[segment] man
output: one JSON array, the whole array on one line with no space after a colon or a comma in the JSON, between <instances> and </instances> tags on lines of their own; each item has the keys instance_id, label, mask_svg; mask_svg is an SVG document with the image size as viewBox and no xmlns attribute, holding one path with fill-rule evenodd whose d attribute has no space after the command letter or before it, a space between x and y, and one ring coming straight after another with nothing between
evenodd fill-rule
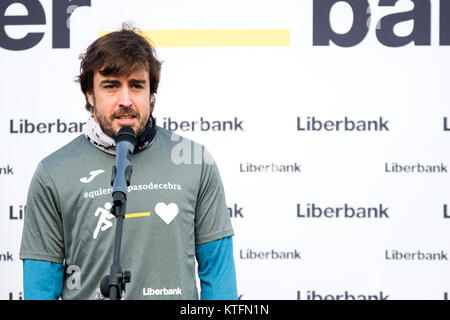
<instances>
[{"instance_id":1,"label":"man","mask_svg":"<svg viewBox=\"0 0 450 320\"><path fill-rule=\"evenodd\" d=\"M123 299L198 299L195 271L200 279L202 299L236 299L237 295L232 243L233 232L225 201L224 192L217 167L203 146L156 126L153 113L161 66L154 54L154 50L144 38L125 26L121 31L110 33L96 40L81 57L80 86L86 98L86 108L91 114L84 133L40 162L33 177L29 190L20 254L23 261L24 299L104 299L98 287L103 277L109 273L114 245L115 218L110 211L112 206L111 169L115 161L115 134L124 126L133 128L138 137L132 161L133 171L127 197L127 211L125 216L121 252L121 269L131 271L131 282L127 284Z\"/></svg>"}]
</instances>

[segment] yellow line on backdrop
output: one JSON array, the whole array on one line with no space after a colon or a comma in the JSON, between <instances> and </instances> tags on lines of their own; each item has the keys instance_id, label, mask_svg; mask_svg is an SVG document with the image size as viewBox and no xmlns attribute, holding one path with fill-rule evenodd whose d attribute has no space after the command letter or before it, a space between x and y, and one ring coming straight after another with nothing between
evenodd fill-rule
<instances>
[{"instance_id":1,"label":"yellow line on backdrop","mask_svg":"<svg viewBox=\"0 0 450 320\"><path fill-rule=\"evenodd\" d=\"M290 46L290 29L201 29L199 30L143 30L138 32L146 37L156 47L193 47L248 46ZM113 31L100 31L98 36L102 36Z\"/></svg>"}]
</instances>

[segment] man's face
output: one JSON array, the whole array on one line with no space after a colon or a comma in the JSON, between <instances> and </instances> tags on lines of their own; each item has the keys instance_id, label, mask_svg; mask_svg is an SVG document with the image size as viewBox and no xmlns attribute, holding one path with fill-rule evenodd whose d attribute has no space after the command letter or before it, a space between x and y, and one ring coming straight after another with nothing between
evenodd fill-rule
<instances>
[{"instance_id":1,"label":"man's face","mask_svg":"<svg viewBox=\"0 0 450 320\"><path fill-rule=\"evenodd\" d=\"M138 136L142 133L151 112L151 101L149 75L148 70L142 69L132 73L127 76L103 76L98 71L94 73L93 86L93 92L86 93L89 102L93 107L93 114L94 118L99 124L104 133L113 138L121 128L125 126L132 127Z\"/></svg>"}]
</instances>

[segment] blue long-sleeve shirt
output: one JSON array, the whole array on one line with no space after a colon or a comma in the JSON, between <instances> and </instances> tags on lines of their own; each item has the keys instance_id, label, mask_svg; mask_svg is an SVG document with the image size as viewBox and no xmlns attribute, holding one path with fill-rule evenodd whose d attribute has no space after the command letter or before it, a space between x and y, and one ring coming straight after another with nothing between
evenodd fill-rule
<instances>
[{"instance_id":1,"label":"blue long-sleeve shirt","mask_svg":"<svg viewBox=\"0 0 450 320\"><path fill-rule=\"evenodd\" d=\"M198 274L200 279L201 295L201 300L236 300L237 296L236 275L233 254L232 236L195 246L198 265ZM62 294L64 274L64 269L62 264L45 261L35 260L24 260L23 267L24 300L55 300L60 298Z\"/></svg>"}]
</instances>

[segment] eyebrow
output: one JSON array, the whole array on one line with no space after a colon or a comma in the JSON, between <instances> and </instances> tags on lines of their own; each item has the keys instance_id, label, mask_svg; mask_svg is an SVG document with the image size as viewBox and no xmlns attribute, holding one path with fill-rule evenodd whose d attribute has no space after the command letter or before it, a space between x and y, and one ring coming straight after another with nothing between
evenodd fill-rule
<instances>
[{"instance_id":1,"label":"eyebrow","mask_svg":"<svg viewBox=\"0 0 450 320\"><path fill-rule=\"evenodd\" d=\"M147 81L145 79L139 80L141 79L131 79L127 82L134 84L145 84ZM120 81L116 80L102 80L100 84L120 84Z\"/></svg>"},{"instance_id":2,"label":"eyebrow","mask_svg":"<svg viewBox=\"0 0 450 320\"><path fill-rule=\"evenodd\" d=\"M117 80L102 80L100 84L102 85L103 84L119 84L121 83Z\"/></svg>"},{"instance_id":3,"label":"eyebrow","mask_svg":"<svg viewBox=\"0 0 450 320\"><path fill-rule=\"evenodd\" d=\"M141 79L132 79L128 81L130 82L128 83L139 84L145 84L147 81L145 79L139 80Z\"/></svg>"}]
</instances>

